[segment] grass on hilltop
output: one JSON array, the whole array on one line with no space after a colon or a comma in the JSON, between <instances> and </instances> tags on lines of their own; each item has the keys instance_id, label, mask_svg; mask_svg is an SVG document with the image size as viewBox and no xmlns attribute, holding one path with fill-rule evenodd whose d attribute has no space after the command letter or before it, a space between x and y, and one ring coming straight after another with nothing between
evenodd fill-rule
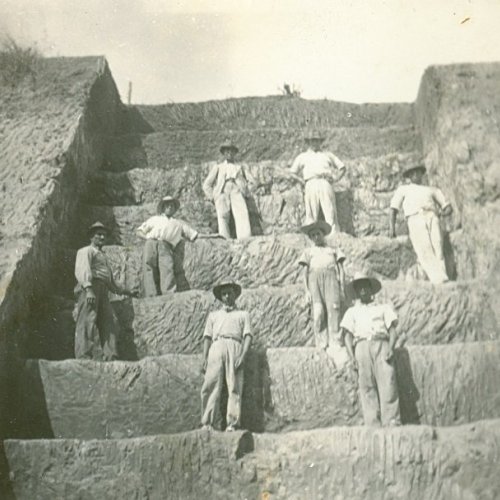
<instances>
[{"instance_id":1,"label":"grass on hilltop","mask_svg":"<svg viewBox=\"0 0 500 500\"><path fill-rule=\"evenodd\" d=\"M38 49L34 46L24 47L17 42L11 36L7 36L0 41L0 85L11 87L15 87L28 78L33 83L35 83L37 74L39 70L40 64L42 57Z\"/></svg>"}]
</instances>

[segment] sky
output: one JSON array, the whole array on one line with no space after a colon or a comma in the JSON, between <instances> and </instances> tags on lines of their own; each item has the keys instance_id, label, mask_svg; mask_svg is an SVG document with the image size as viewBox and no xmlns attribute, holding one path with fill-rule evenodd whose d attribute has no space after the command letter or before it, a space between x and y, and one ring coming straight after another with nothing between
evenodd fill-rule
<instances>
[{"instance_id":1,"label":"sky","mask_svg":"<svg viewBox=\"0 0 500 500\"><path fill-rule=\"evenodd\" d=\"M285 82L300 89L303 97L355 102L411 102L416 98L420 79L426 67L435 64L500 61L500 0L173 0L0 0L0 35L9 34L23 44L36 44L45 56L105 55L122 97L126 99L128 84L132 81L132 102L144 104L197 101L254 95L278 94Z\"/></svg>"}]
</instances>

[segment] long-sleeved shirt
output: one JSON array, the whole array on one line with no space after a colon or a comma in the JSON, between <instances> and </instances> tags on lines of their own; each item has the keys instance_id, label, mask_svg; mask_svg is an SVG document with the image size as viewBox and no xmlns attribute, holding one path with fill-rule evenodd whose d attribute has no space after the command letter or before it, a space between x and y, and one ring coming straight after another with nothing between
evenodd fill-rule
<instances>
[{"instance_id":1,"label":"long-sleeved shirt","mask_svg":"<svg viewBox=\"0 0 500 500\"><path fill-rule=\"evenodd\" d=\"M446 199L442 191L438 188L410 183L397 188L391 200L390 207L397 210L403 209L405 217L409 217L423 211L431 211L436 212L437 207L443 208L449 204Z\"/></svg>"},{"instance_id":2,"label":"long-sleeved shirt","mask_svg":"<svg viewBox=\"0 0 500 500\"><path fill-rule=\"evenodd\" d=\"M242 194L246 196L247 190L247 182L242 165L225 161L224 162L213 166L203 184L203 190L208 199L216 199L220 194L224 192L224 188L227 182L234 182Z\"/></svg>"},{"instance_id":3,"label":"long-sleeved shirt","mask_svg":"<svg viewBox=\"0 0 500 500\"><path fill-rule=\"evenodd\" d=\"M137 230L140 235L146 239L155 239L165 241L169 243L174 247L184 238L190 241L195 240L198 236L198 232L183 221L164 215L157 215L151 217L142 224Z\"/></svg>"},{"instance_id":4,"label":"long-sleeved shirt","mask_svg":"<svg viewBox=\"0 0 500 500\"><path fill-rule=\"evenodd\" d=\"M219 337L228 337L241 342L246 335L252 335L249 316L249 312L236 309L229 310L223 309L209 313L204 332L204 336L215 340Z\"/></svg>"},{"instance_id":5,"label":"long-sleeved shirt","mask_svg":"<svg viewBox=\"0 0 500 500\"><path fill-rule=\"evenodd\" d=\"M295 174L298 174L301 169L303 169L303 177L305 181L315 178L330 177L334 169L341 170L346 168L343 162L331 152L320 151L316 152L310 149L297 156L292 165L290 171Z\"/></svg>"},{"instance_id":6,"label":"long-sleeved shirt","mask_svg":"<svg viewBox=\"0 0 500 500\"><path fill-rule=\"evenodd\" d=\"M112 273L106 256L102 250L100 250L92 245L89 245L78 250L75 265L75 276L79 284L83 289L91 286L93 280L97 279L106 283L111 291L118 291L118 288L114 281Z\"/></svg>"},{"instance_id":7,"label":"long-sleeved shirt","mask_svg":"<svg viewBox=\"0 0 500 500\"><path fill-rule=\"evenodd\" d=\"M397 316L392 307L388 304L374 304L376 303L364 304L358 301L354 306L350 307L346 312L339 326L348 331L353 335L355 343L360 340L388 340L390 327L397 324Z\"/></svg>"},{"instance_id":8,"label":"long-sleeved shirt","mask_svg":"<svg viewBox=\"0 0 500 500\"><path fill-rule=\"evenodd\" d=\"M341 249L337 249L327 246L312 246L305 249L299 258L299 264L307 266L312 270L325 269L338 269L338 264L342 263L345 259L345 255Z\"/></svg>"}]
</instances>

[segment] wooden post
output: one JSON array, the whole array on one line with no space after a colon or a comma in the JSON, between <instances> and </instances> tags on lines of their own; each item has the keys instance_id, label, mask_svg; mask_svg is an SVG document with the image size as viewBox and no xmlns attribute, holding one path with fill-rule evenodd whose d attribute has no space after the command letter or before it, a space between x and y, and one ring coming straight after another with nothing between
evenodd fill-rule
<instances>
[{"instance_id":1,"label":"wooden post","mask_svg":"<svg viewBox=\"0 0 500 500\"><path fill-rule=\"evenodd\" d=\"M127 101L128 105L131 105L132 89L132 83L130 80L128 83L128 88Z\"/></svg>"}]
</instances>

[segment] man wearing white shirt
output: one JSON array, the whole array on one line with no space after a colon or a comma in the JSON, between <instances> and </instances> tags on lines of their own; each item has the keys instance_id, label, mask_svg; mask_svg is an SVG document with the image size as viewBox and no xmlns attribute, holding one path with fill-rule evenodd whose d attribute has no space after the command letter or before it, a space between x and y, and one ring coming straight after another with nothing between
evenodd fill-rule
<instances>
[{"instance_id":1,"label":"man wearing white shirt","mask_svg":"<svg viewBox=\"0 0 500 500\"><path fill-rule=\"evenodd\" d=\"M210 235L200 234L183 221L173 217L180 205L179 199L166 195L160 202L158 206L158 215L152 216L141 225L137 230L139 236L145 239L145 243L143 255L143 284L145 297L155 296L177 291L176 271L182 265L179 263L183 239L192 242L199 238L219 237L216 235Z\"/></svg>"},{"instance_id":2,"label":"man wearing white shirt","mask_svg":"<svg viewBox=\"0 0 500 500\"><path fill-rule=\"evenodd\" d=\"M233 216L237 239L246 238L251 236L251 228L249 214L246 200L247 194L247 182L244 171L242 166L234 162L235 156L239 149L229 141L221 145L220 150L225 159L222 163L215 165L210 171L203 184L203 190L207 198L214 201L217 214L218 222L219 234L226 238L231 238L230 229L231 214Z\"/></svg>"},{"instance_id":3,"label":"man wearing white shirt","mask_svg":"<svg viewBox=\"0 0 500 500\"><path fill-rule=\"evenodd\" d=\"M395 192L390 204L390 237L395 237L395 224L398 211L403 210L408 225L409 235L419 263L432 283L437 284L449 281L446 270L443 249L443 242L439 219L440 214L447 215L451 214L452 208L440 189L422 184L426 168L422 165L415 165L408 168L403 172L403 176L409 179L409 183L399 187Z\"/></svg>"},{"instance_id":4,"label":"man wearing white shirt","mask_svg":"<svg viewBox=\"0 0 500 500\"><path fill-rule=\"evenodd\" d=\"M296 177L301 170L305 186L304 200L305 206L305 225L319 221L320 208L326 222L331 226L333 231L338 229L337 213L335 199L335 194L332 185L343 177L346 172L344 163L332 153L321 150L321 146L325 139L318 134L313 134L305 139L309 149L297 156L292 165L290 171Z\"/></svg>"}]
</instances>

